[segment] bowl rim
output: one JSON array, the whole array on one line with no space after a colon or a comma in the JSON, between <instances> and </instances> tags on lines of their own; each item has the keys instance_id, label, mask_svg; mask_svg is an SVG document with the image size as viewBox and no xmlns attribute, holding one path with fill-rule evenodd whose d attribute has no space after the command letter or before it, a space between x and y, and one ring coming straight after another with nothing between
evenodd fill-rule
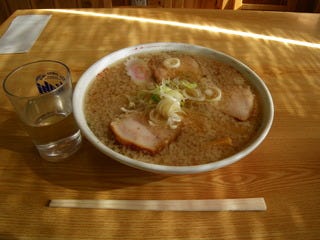
<instances>
[{"instance_id":1,"label":"bowl rim","mask_svg":"<svg viewBox=\"0 0 320 240\"><path fill-rule=\"evenodd\" d=\"M106 155L115 160L129 166L150 172L169 174L188 174L209 171L224 167L238 161L246 156L256 149L263 141L269 132L273 122L274 114L274 107L272 97L269 90L264 82L253 70L243 63L235 58L224 53L213 49L197 45L173 42L156 42L136 45L118 50L106 55L94 63L82 74L75 87L73 94L73 113L76 121L85 137L99 150ZM113 150L101 142L90 129L86 121L84 111L84 102L87 89L101 71L111 64L119 60L134 54L151 52L160 50L175 50L191 52L198 52L210 54L221 61L225 62L235 68L248 78L250 82L255 81L254 87L258 89L259 93L263 95L261 98L265 103L265 107L263 114L267 116L262 117L262 122L255 138L244 148L240 151L226 158L213 162L204 164L187 166L177 166L163 165L145 162L128 157Z\"/></svg>"}]
</instances>

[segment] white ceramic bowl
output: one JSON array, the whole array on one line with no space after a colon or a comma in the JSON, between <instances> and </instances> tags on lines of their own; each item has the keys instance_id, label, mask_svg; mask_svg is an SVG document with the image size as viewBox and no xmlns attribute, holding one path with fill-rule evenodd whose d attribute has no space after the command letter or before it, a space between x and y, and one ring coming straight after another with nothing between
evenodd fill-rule
<instances>
[{"instance_id":1,"label":"white ceramic bowl","mask_svg":"<svg viewBox=\"0 0 320 240\"><path fill-rule=\"evenodd\" d=\"M188 44L176 43L152 43L134 46L119 50L108 55L99 60L90 67L80 78L75 88L73 98L74 116L82 132L91 143L102 152L108 156L124 164L140 169L153 172L169 174L186 174L203 172L212 170L227 166L245 157L259 146L269 132L272 124L274 113L274 108L272 98L266 86L259 76L248 67L239 61L223 53L207 48ZM218 61L226 63L230 65L242 73L245 78L249 80L259 93L261 98L262 106L262 122L257 135L245 148L231 156L221 160L206 164L190 166L170 166L147 163L137 160L131 158L114 151L100 141L89 128L84 112L84 100L87 90L91 83L100 72L110 65L119 60L134 54L152 52L162 50L175 50L188 52L205 54L213 57Z\"/></svg>"}]
</instances>

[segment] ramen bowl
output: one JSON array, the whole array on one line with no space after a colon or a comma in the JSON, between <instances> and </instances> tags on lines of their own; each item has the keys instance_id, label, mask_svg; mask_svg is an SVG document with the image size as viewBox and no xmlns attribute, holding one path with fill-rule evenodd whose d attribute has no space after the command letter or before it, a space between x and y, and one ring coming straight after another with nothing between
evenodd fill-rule
<instances>
[{"instance_id":1,"label":"ramen bowl","mask_svg":"<svg viewBox=\"0 0 320 240\"><path fill-rule=\"evenodd\" d=\"M84 136L99 150L107 156L119 162L132 167L147 171L166 174L189 174L210 171L227 166L236 162L245 157L253 151L260 145L267 135L272 125L274 113L274 108L271 95L263 80L253 71L246 65L234 58L218 51L200 46L180 43L167 43L151 43L134 46L122 49L109 54L99 60L86 70L80 78L74 90L73 100L74 116ZM92 83L95 81L98 74L115 63L137 54L144 54L160 52L162 51L179 51L194 54L199 54L211 57L217 61L228 65L237 70L250 84L255 90L259 98L259 103L261 114L259 125L257 131L248 143L239 151L229 156L219 160L197 165L185 165L179 166L156 164L143 161L119 152L106 145L96 136L89 126L85 112L85 100L86 94ZM188 156L183 157L188 158Z\"/></svg>"}]
</instances>

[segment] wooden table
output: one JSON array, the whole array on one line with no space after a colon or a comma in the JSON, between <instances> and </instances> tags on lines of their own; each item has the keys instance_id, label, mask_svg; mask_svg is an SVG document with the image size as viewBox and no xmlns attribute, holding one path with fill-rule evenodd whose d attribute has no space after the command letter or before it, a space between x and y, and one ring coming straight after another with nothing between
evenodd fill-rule
<instances>
[{"instance_id":1,"label":"wooden table","mask_svg":"<svg viewBox=\"0 0 320 240\"><path fill-rule=\"evenodd\" d=\"M154 9L107 9L79 10L74 11L30 10L18 11L1 26L0 34L4 33L15 16L25 14L52 14L52 18L29 53L0 55L0 78L2 79L14 68L29 61L43 59L54 59L66 63L71 69L74 82L95 61L113 51L136 44L160 41L182 42L200 45L224 52L244 62L260 75L270 89L275 105L275 117L273 126L268 136L260 147L247 157L232 165L215 171L193 175L162 175L145 172L128 167L106 157L85 140L79 152L69 160L59 163L48 163L39 157L28 136L19 126L19 121L2 90L0 94L0 239L318 239L320 234L320 78L320 14L270 12ZM268 210L261 212L198 212L144 211L53 208L47 208L49 199L205 199L263 197L264 196Z\"/></svg>"}]
</instances>

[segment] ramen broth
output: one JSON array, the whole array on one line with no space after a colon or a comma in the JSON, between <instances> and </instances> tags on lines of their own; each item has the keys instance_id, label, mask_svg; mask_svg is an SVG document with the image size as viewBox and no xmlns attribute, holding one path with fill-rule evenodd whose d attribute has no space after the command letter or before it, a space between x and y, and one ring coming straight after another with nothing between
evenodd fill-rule
<instances>
[{"instance_id":1,"label":"ramen broth","mask_svg":"<svg viewBox=\"0 0 320 240\"><path fill-rule=\"evenodd\" d=\"M254 104L250 116L247 120L241 120L224 113L219 106L220 102L201 101L186 101L183 105L184 116L181 125L181 132L177 138L156 154L151 154L145 151L120 144L115 138L114 134L110 128L110 123L124 113L121 109L128 104L128 97L136 96L145 86L141 86L132 81L128 75L125 64L128 59L121 60L108 67L98 75L89 88L86 94L85 101L85 113L88 125L97 138L107 146L115 151L132 158L145 162L164 165L179 166L186 166L204 164L216 161L232 155L245 147L255 135L260 123L260 118L259 103L257 93L253 87L236 69L224 63L219 62L211 57L202 55L191 55L187 53L175 51L140 54L134 57L141 59L147 63L154 57L165 59L169 57L178 58L182 58L186 56L191 56L198 64L200 68L199 74L192 79L188 79L189 83L191 81L204 88L208 85L213 84L222 90L222 100L228 96L230 89L250 89L254 96Z\"/></svg>"}]
</instances>

